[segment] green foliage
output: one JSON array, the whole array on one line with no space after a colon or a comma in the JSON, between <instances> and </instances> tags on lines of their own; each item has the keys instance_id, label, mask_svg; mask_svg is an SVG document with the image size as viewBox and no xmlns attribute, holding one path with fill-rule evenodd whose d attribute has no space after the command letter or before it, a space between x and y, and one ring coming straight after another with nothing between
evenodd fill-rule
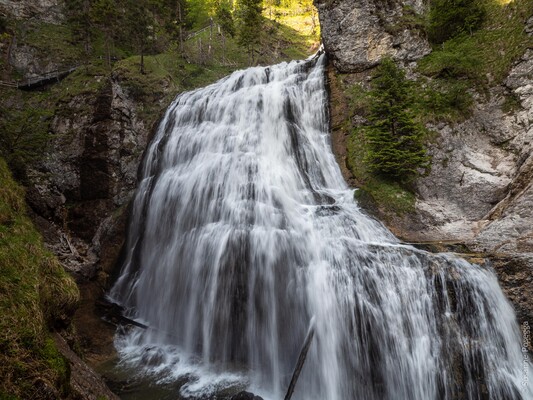
<instances>
[{"instance_id":1,"label":"green foliage","mask_svg":"<svg viewBox=\"0 0 533 400\"><path fill-rule=\"evenodd\" d=\"M190 29L194 30L202 28L208 24L214 10L214 5L213 1L209 0L186 0L186 26Z\"/></svg>"},{"instance_id":2,"label":"green foliage","mask_svg":"<svg viewBox=\"0 0 533 400\"><path fill-rule=\"evenodd\" d=\"M478 49L473 41L469 40L466 36L461 35L444 43L440 49L435 51L420 61L419 66L420 71L427 75L435 77L452 79L465 78L476 79L479 75L479 68L482 64L481 56Z\"/></svg>"},{"instance_id":3,"label":"green foliage","mask_svg":"<svg viewBox=\"0 0 533 400\"><path fill-rule=\"evenodd\" d=\"M65 3L66 13L67 20L72 33L73 40L77 42L83 43L81 56L84 62L87 63L89 59L91 42L95 35L95 33L92 28L91 17L91 0L70 0Z\"/></svg>"},{"instance_id":4,"label":"green foliage","mask_svg":"<svg viewBox=\"0 0 533 400\"><path fill-rule=\"evenodd\" d=\"M431 42L435 44L440 44L451 38L463 33L471 34L480 27L485 16L485 11L480 0L431 0L429 17L428 36Z\"/></svg>"},{"instance_id":5,"label":"green foliage","mask_svg":"<svg viewBox=\"0 0 533 400\"><path fill-rule=\"evenodd\" d=\"M396 182L376 176L369 171L367 166L363 161L366 151L366 140L363 129L355 129L350 136L347 143L347 166L356 178L361 188L355 192L355 197L360 204L370 209L377 205L385 213L381 216L386 220L395 215L401 216L414 211L415 199L414 194Z\"/></svg>"},{"instance_id":6,"label":"green foliage","mask_svg":"<svg viewBox=\"0 0 533 400\"><path fill-rule=\"evenodd\" d=\"M423 85L423 79L419 79L419 84L415 87L414 94L414 109L419 119L423 122L437 122L441 121L450 122L457 122L463 120L471 115L473 100L472 96L469 92L469 87L466 82L458 80L451 80L435 79L427 82Z\"/></svg>"},{"instance_id":7,"label":"green foliage","mask_svg":"<svg viewBox=\"0 0 533 400\"><path fill-rule=\"evenodd\" d=\"M48 328L71 315L77 304L79 297L77 286L71 278L67 276L59 262L45 249L40 236L26 214L23 190L13 180L5 162L0 157L0 395L5 398L33 399L50 398L50 388L63 396L69 392L69 370L65 360L58 352L48 332Z\"/></svg>"},{"instance_id":8,"label":"green foliage","mask_svg":"<svg viewBox=\"0 0 533 400\"><path fill-rule=\"evenodd\" d=\"M125 17L128 21L127 26L127 32L133 40L137 53L141 55L140 72L144 74L144 56L147 50L147 46L150 36L152 26L153 28L154 22L146 6L142 2L135 1L129 2Z\"/></svg>"},{"instance_id":9,"label":"green foliage","mask_svg":"<svg viewBox=\"0 0 533 400\"><path fill-rule=\"evenodd\" d=\"M260 42L261 31L263 23L262 10L262 0L240 0L237 6L236 14L237 18L237 22L238 44L245 48L249 56L250 65L253 62L254 52L257 48Z\"/></svg>"},{"instance_id":10,"label":"green foliage","mask_svg":"<svg viewBox=\"0 0 533 400\"><path fill-rule=\"evenodd\" d=\"M371 83L372 89L369 93L371 100L369 119L370 124L363 128L367 142L367 153L364 159L371 171L381 176L407 181L417 176L419 169L427 168L429 160L424 145L425 129L421 124L416 122L411 108L413 104L413 97L411 93L411 85L407 80L403 71L390 59L384 59L375 72Z\"/></svg>"},{"instance_id":11,"label":"green foliage","mask_svg":"<svg viewBox=\"0 0 533 400\"><path fill-rule=\"evenodd\" d=\"M471 87L478 86L486 86L494 81L498 82L505 77L514 62L522 56L527 48L533 46L533 39L527 35L524 29L525 21L530 17L533 6L533 0L515 0L505 5L506 1L485 0L483 6L485 13L484 22L480 28L472 33L464 31L456 36L444 42L430 54L419 62L419 71L424 74L435 77L441 77L449 79L468 79Z\"/></svg>"},{"instance_id":12,"label":"green foliage","mask_svg":"<svg viewBox=\"0 0 533 400\"><path fill-rule=\"evenodd\" d=\"M215 12L215 17L223 32L233 38L236 32L235 29L235 22L233 18L231 3L227 0L223 0L218 2Z\"/></svg>"},{"instance_id":13,"label":"green foliage","mask_svg":"<svg viewBox=\"0 0 533 400\"><path fill-rule=\"evenodd\" d=\"M2 131L0 138L0 156L4 158L8 163L10 167L16 174L18 178L24 178L26 166L31 164L36 160L42 157L47 146L49 138L49 123L51 114L48 110L33 108L31 106L26 109L20 110L2 110L2 118L0 118L0 131Z\"/></svg>"}]
</instances>

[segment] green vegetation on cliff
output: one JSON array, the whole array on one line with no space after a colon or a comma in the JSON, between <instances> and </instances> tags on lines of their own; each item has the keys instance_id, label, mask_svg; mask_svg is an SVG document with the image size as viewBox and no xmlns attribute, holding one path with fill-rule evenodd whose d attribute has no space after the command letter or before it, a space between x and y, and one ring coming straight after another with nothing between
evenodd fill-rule
<instances>
[{"instance_id":1,"label":"green vegetation on cliff","mask_svg":"<svg viewBox=\"0 0 533 400\"><path fill-rule=\"evenodd\" d=\"M484 15L483 22L474 24L477 29L471 29L464 26L448 37L435 47L432 53L420 61L419 66L420 72L428 76L446 79L461 80L470 80L472 86L487 85L500 82L505 76L514 62L524 53L527 48L533 46L533 38L525 33L525 22L530 18L533 7L533 0L478 0L470 14L464 15L463 19L472 19L477 20L480 12ZM447 20L446 15L454 9L450 9L444 16L434 18L442 18L441 24L445 24ZM448 8L448 2L444 2Z\"/></svg>"},{"instance_id":2,"label":"green vegetation on cliff","mask_svg":"<svg viewBox=\"0 0 533 400\"><path fill-rule=\"evenodd\" d=\"M349 98L351 111L354 115L364 116L366 121L350 128L351 132L347 141L347 166L355 178L360 189L355 194L359 202L371 208L378 204L384 207L387 215L403 215L413 210L415 197L410 188L410 181L427 166L428 158L425 152L424 144L427 132L415 117L414 112L415 98L412 85L405 78L403 71L388 58L375 72L371 90L366 90L359 84L352 85L346 94Z\"/></svg>"},{"instance_id":3,"label":"green vegetation on cliff","mask_svg":"<svg viewBox=\"0 0 533 400\"><path fill-rule=\"evenodd\" d=\"M425 128L415 120L412 106L414 102L410 83L406 80L404 71L396 65L391 59L384 59L374 73L371 83L372 90L367 94L370 98L369 122L367 126L362 127L367 143L367 152L365 156L365 161L371 172L388 178L405 182L410 180L418 175L420 169L426 168L429 160L423 143L426 133Z\"/></svg>"},{"instance_id":4,"label":"green vegetation on cliff","mask_svg":"<svg viewBox=\"0 0 533 400\"><path fill-rule=\"evenodd\" d=\"M485 10L480 0L430 0L430 6L428 30L428 35L431 42L437 44L442 43L451 38L463 33L470 34L480 27L485 16Z\"/></svg>"},{"instance_id":5,"label":"green vegetation on cliff","mask_svg":"<svg viewBox=\"0 0 533 400\"><path fill-rule=\"evenodd\" d=\"M318 32L315 11L310 0L301 2L289 1L271 5L260 15L256 14L263 9L256 4L254 18L242 16L233 3L202 0L154 0L110 2L106 0L75 0L67 2L66 19L63 24L54 24L31 20L6 19L0 29L3 48L8 49L12 42L18 48L30 49L33 65L53 65L60 69L80 65L78 69L61 82L45 87L43 91L25 92L0 86L1 103L0 127L5 134L0 137L0 156L4 157L18 179L24 180L27 166L31 165L46 153L46 147L54 137L51 125L55 117L68 112L70 102L79 96L97 94L110 81L118 83L137 107L138 114L148 129L152 127L171 100L179 92L207 85L238 69L253 64L269 64L308 57L318 46ZM8 81L20 80L27 71L3 64L2 79ZM246 32L255 36L242 41ZM89 113L91 106L89 101L86 108Z\"/></svg>"},{"instance_id":6,"label":"green vegetation on cliff","mask_svg":"<svg viewBox=\"0 0 533 400\"><path fill-rule=\"evenodd\" d=\"M428 15L415 15L418 29L425 30L434 47L432 52L418 62L418 66L411 70L410 80L406 80L389 59L385 59L375 71L369 85L358 79L345 87L345 94L351 103L350 128L352 132L347 142L347 165L361 189L357 194L362 201L367 201L381 209L381 217L386 219L391 215L401 215L413 209L415 198L414 188L406 177L416 177L410 165L424 166L425 160L418 140L425 136L420 133L416 134L417 144L407 153L399 152L391 134L391 119L406 121L410 132L420 132L414 126L442 123L453 124L462 122L472 114L475 97L482 99L489 94L488 88L492 85L501 83L514 63L533 43L533 38L523 29L533 9L533 0L455 0L451 1L431 0ZM403 87L402 101L390 103L389 98L391 93L397 92L398 87ZM510 94L503 105L504 111L520 105ZM390 79L379 78L384 70L389 70ZM426 140L431 140L431 134L426 136ZM395 140L401 141L399 134Z\"/></svg>"},{"instance_id":7,"label":"green vegetation on cliff","mask_svg":"<svg viewBox=\"0 0 533 400\"><path fill-rule=\"evenodd\" d=\"M74 281L65 273L62 267L52 254L45 249L41 238L27 215L23 189L14 182L4 160L0 159L0 398L27 399L54 399L65 397L69 390L69 367L66 361L59 353L50 335L50 329L67 327L71 316L77 304L79 293Z\"/></svg>"}]
</instances>

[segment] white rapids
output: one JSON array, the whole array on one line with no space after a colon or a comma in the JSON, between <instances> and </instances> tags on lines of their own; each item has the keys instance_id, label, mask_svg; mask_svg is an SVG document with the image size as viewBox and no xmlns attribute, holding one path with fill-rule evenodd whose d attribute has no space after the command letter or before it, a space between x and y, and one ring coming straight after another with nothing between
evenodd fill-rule
<instances>
[{"instance_id":1,"label":"white rapids","mask_svg":"<svg viewBox=\"0 0 533 400\"><path fill-rule=\"evenodd\" d=\"M148 325L148 329L135 328L117 336L116 343L122 362L158 382L186 382L177 389L181 398L219 398L244 386L267 399L283 398L311 319L315 317L315 335L293 398L297 400L529 400L533 399L531 368L524 368L520 334L514 313L491 271L447 254L435 255L401 244L387 229L361 211L340 172L329 143L324 57L239 71L211 86L179 95L168 110L145 156L131 216L125 260L119 277L108 296L125 308L128 316Z\"/></svg>"}]
</instances>

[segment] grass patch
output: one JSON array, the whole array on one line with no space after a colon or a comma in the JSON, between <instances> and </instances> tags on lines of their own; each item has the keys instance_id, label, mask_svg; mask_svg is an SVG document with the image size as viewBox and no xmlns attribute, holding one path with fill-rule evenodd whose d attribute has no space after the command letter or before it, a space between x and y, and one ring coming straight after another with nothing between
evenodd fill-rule
<instances>
[{"instance_id":1,"label":"grass patch","mask_svg":"<svg viewBox=\"0 0 533 400\"><path fill-rule=\"evenodd\" d=\"M23 190L13 180L4 160L0 158L0 351L0 393L4 396L10 396L23 399L52 399L59 394L64 396L69 390L69 371L67 362L58 352L49 335L48 328L67 323L77 304L79 296L78 289L74 282L65 272L54 256L45 249L40 236L26 214Z\"/></svg>"},{"instance_id":2,"label":"grass patch","mask_svg":"<svg viewBox=\"0 0 533 400\"><path fill-rule=\"evenodd\" d=\"M527 36L524 29L525 21L530 17L533 6L533 0L517 0L504 4L495 0L485 0L483 4L486 14L484 23L481 28L470 35L464 34L446 41L442 45L435 47L433 52L419 62L419 71L432 77L461 78L469 79L472 85L485 85L503 80L513 64L525 51L529 47L533 46L533 38Z\"/></svg>"},{"instance_id":3,"label":"grass patch","mask_svg":"<svg viewBox=\"0 0 533 400\"><path fill-rule=\"evenodd\" d=\"M454 123L463 121L471 115L474 102L472 96L469 91L469 85L465 81L449 79L437 79L429 80L421 78L413 87L414 103L414 110L419 121L425 124L440 122Z\"/></svg>"}]
</instances>

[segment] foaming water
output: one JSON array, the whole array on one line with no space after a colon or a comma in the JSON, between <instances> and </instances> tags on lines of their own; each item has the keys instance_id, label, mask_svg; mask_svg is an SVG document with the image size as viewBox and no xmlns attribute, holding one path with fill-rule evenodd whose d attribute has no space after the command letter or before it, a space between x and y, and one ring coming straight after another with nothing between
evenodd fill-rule
<instances>
[{"instance_id":1,"label":"foaming water","mask_svg":"<svg viewBox=\"0 0 533 400\"><path fill-rule=\"evenodd\" d=\"M183 380L179 395L186 398L208 398L218 392L218 398L247 386L267 399L282 399L312 316L315 324L315 336L293 398L301 400L330 400L353 399L376 400L533 399L532 389L523 384L528 377L523 367L519 332L512 309L504 297L492 272L447 254L433 255L401 244L381 224L362 213L340 173L329 144L323 57L314 60L239 71L209 87L180 95L169 108L146 154L134 204L127 245L127 258L109 297L126 308L129 316L150 326L117 335L116 343L122 362L160 383Z\"/></svg>"}]
</instances>

